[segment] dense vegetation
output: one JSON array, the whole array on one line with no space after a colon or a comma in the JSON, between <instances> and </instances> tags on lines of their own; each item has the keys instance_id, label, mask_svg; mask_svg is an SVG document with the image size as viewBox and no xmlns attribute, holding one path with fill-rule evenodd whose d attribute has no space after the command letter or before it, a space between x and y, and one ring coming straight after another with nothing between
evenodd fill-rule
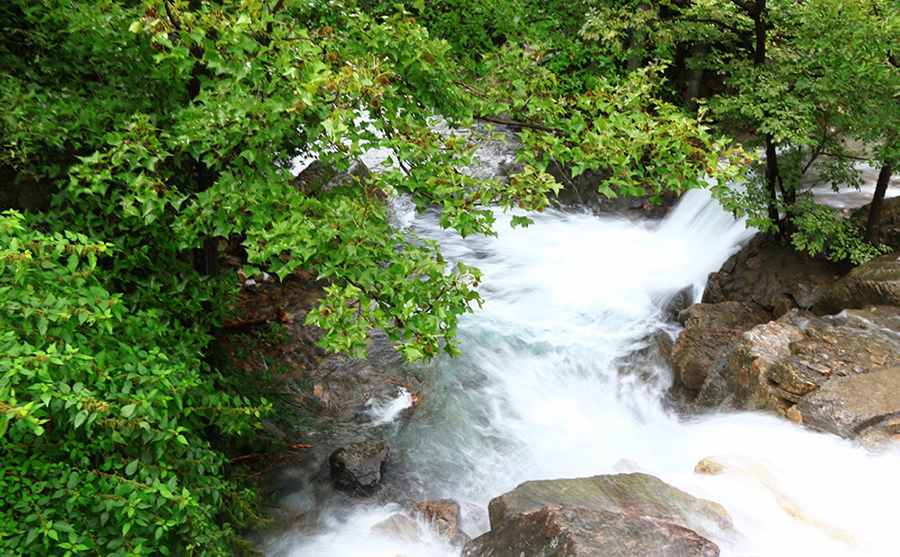
<instances>
[{"instance_id":1,"label":"dense vegetation","mask_svg":"<svg viewBox=\"0 0 900 557\"><path fill-rule=\"evenodd\" d=\"M766 230L788 234L799 248L857 262L879 251L836 214L814 205L800 185L801 174L814 168L841 183L855 183L853 162L860 156L883 168L884 184L898 164L900 13L891 1L706 0L702 2L451 0L405 3L236 0L11 0L0 5L0 202L0 385L0 483L7 503L0 512L0 554L211 555L241 550L240 530L256 523L254 491L229 465L224 451L252 431L271 406L239 373L213 364L209 350L239 285L236 270L219 265L219 240L239 242L245 274L311 272L328 283L327 295L308 320L324 329L323 348L363 355L368 331L382 328L410 361L459 351L454 341L457 319L478 303L479 271L459 265L448 268L438 247L388 225L385 197L409 192L419 208L441 207L441 224L465 234L491 234L496 206L542 210L560 187L546 171L551 164L601 175L597 188L605 195L659 195L710 185L728 207ZM471 161L472 145L463 133L435 133L437 117L459 131L478 119L512 121L521 132L523 172L507 180L477 180L455 170ZM348 169L365 149L390 147L397 163L382 173L334 187L300 187L289 170L296 157L319 159L336 170ZM851 138L870 146L863 154L845 148ZM718 131L741 135L746 151ZM767 155L768 167L752 151L758 144ZM727 187L750 170L744 187Z\"/></svg>"}]
</instances>

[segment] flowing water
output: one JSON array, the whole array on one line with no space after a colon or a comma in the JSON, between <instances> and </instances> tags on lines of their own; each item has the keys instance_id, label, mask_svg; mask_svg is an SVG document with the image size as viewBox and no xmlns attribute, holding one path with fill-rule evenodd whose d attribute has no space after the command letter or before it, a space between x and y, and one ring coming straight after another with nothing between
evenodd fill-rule
<instances>
[{"instance_id":1,"label":"flowing water","mask_svg":"<svg viewBox=\"0 0 900 557\"><path fill-rule=\"evenodd\" d=\"M691 191L664 221L652 223L552 210L536 216L534 226L516 230L498 222L499 238L461 238L437 227L436 215L426 213L415 220L413 230L440 241L445 257L482 269L484 308L462 319L459 331L464 356L442 359L419 372L434 384L407 427L394 426L390 441L402 483L417 501L450 497L464 502L463 527L473 537L488 529L484 508L491 499L530 479L549 479L644 470L696 496L722 504L731 515L739 535L716 538L724 556L777 556L900 555L900 541L894 530L900 498L900 453L872 455L836 437L814 433L770 415L741 413L684 418L667 409L663 401L673 376L655 350L654 336L677 334L677 326L661 307L677 293L690 286L695 301L701 295L707 274L717 269L750 236L743 223L734 221L703 191ZM372 526L402 509L398 503L379 501L336 502L323 511L313 532L284 537L269 548L269 555L281 557L343 557L446 556L459 554L426 532L415 541L371 532ZM726 465L726 472L714 476L693 474L696 463L709 456Z\"/></svg>"}]
</instances>

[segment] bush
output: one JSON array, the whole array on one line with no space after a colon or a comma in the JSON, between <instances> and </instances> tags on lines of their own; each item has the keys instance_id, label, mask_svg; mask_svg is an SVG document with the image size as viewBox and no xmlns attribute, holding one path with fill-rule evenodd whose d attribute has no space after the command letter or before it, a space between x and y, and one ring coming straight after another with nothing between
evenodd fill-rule
<instances>
[{"instance_id":1,"label":"bush","mask_svg":"<svg viewBox=\"0 0 900 557\"><path fill-rule=\"evenodd\" d=\"M0 400L5 400L0 422L0 484L6 503L0 513L0 553L22 555L74 554L133 555L156 553L167 555L224 555L236 540L235 525L252 522L249 492L235 481L224 479L225 457L210 443L210 434L235 435L247 431L268 407L233 393L233 384L202 362L202 350L211 340L202 327L187 328L157 309L129 311L121 294L107 291L98 265L112 247L79 234L43 233L32 228L19 213L7 212L0 219Z\"/></svg>"}]
</instances>

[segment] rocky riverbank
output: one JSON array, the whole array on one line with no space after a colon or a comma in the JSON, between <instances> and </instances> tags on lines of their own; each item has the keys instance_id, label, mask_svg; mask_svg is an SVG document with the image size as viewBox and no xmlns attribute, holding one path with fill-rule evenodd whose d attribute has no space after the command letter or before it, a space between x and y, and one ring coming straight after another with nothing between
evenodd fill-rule
<instances>
[{"instance_id":1,"label":"rocky riverbank","mask_svg":"<svg viewBox=\"0 0 900 557\"><path fill-rule=\"evenodd\" d=\"M831 263L808 259L767 239L757 238L725 263L721 271L712 274L703 301L684 310L678 316L684 326L669 357L679 384L694 396L696 410L711 409L767 410L810 428L861 441L869 447L882 446L900 439L900 253L889 254L866 263L840 278L840 269Z\"/></svg>"}]
</instances>

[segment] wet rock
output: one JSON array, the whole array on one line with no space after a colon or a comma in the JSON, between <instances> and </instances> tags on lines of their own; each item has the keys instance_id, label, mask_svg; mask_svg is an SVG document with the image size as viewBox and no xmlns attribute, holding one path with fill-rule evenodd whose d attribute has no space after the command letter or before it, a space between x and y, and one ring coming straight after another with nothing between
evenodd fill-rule
<instances>
[{"instance_id":1,"label":"wet rock","mask_svg":"<svg viewBox=\"0 0 900 557\"><path fill-rule=\"evenodd\" d=\"M341 422L354 422L361 409L374 400L384 403L397 398L397 386L390 381L391 377L405 377L406 363L383 332L373 331L370 336L366 359L359 359L343 353L326 353L318 344L323 332L319 327L305 324L308 313L317 305L324 294L324 283L316 280L316 275L297 273L288 276L282 281L262 284L242 290L238 303L247 321L257 327L273 323L282 323L286 329L283 340L268 350L266 355L272 358L281 369L282 373L272 374L271 391L279 393L279 399L293 407L300 407L322 424ZM293 437L307 433L285 429ZM229 329L239 333L246 333L246 327Z\"/></svg>"},{"instance_id":2,"label":"wet rock","mask_svg":"<svg viewBox=\"0 0 900 557\"><path fill-rule=\"evenodd\" d=\"M682 289L661 299L654 302L656 306L662 308L664 313L677 320L680 313L692 305L694 298L694 290L693 285Z\"/></svg>"},{"instance_id":3,"label":"wet rock","mask_svg":"<svg viewBox=\"0 0 900 557\"><path fill-rule=\"evenodd\" d=\"M706 538L722 537L723 532L730 532L733 527L728 517L717 511L705 502L665 483L653 476L641 473L631 473L582 478L525 482L512 491L492 500L489 506L489 512L492 531L497 529L513 516L536 512L545 507L559 505L627 515L634 517L647 517L678 525L695 531Z\"/></svg>"},{"instance_id":4,"label":"wet rock","mask_svg":"<svg viewBox=\"0 0 900 557\"><path fill-rule=\"evenodd\" d=\"M715 363L696 400L699 406L728 406L736 409L772 411L805 426L833 433L846 438L858 438L865 429L866 437L874 438L871 428L881 429L886 437L890 418L900 415L900 332L900 307L874 307L863 310L849 310L838 318L822 319L808 313L794 310L776 321L757 326L741 335L741 339Z\"/></svg>"},{"instance_id":5,"label":"wet rock","mask_svg":"<svg viewBox=\"0 0 900 557\"><path fill-rule=\"evenodd\" d=\"M261 425L264 431L272 438L283 443L289 443L293 441L292 437L285 432L282 428L269 420L262 420Z\"/></svg>"},{"instance_id":6,"label":"wet rock","mask_svg":"<svg viewBox=\"0 0 900 557\"><path fill-rule=\"evenodd\" d=\"M609 177L605 172L598 170L588 170L573 178L570 169L551 161L546 171L564 186L554 201L561 206L575 206L587 209L597 213L612 213L639 218L661 219L667 215L678 201L679 195L673 192L666 192L657 203L653 203L649 196L636 197L632 196L618 196L612 199L598 193L598 186Z\"/></svg>"},{"instance_id":7,"label":"wet rock","mask_svg":"<svg viewBox=\"0 0 900 557\"><path fill-rule=\"evenodd\" d=\"M389 446L382 440L372 440L352 444L347 447L336 450L329 459L330 474L333 482L339 487L359 495L370 495L381 481L383 468L389 457Z\"/></svg>"},{"instance_id":8,"label":"wet rock","mask_svg":"<svg viewBox=\"0 0 900 557\"><path fill-rule=\"evenodd\" d=\"M702 301L706 303L717 303L728 301L752 302L779 316L793 308L808 308L844 273L836 263L811 258L767 236L758 235L736 254L727 260L719 271L710 274L706 290Z\"/></svg>"},{"instance_id":9,"label":"wet rock","mask_svg":"<svg viewBox=\"0 0 900 557\"><path fill-rule=\"evenodd\" d=\"M900 197L885 198L883 207L879 230L876 241L887 245L894 250L900 250ZM851 218L856 220L862 230L864 230L869 216L870 205L865 205L852 213Z\"/></svg>"},{"instance_id":10,"label":"wet rock","mask_svg":"<svg viewBox=\"0 0 900 557\"><path fill-rule=\"evenodd\" d=\"M710 329L714 330L734 328L743 328L748 329L758 324L766 322L772 319L772 315L756 304L729 301L715 304L703 303L694 304L679 313L678 319L686 329Z\"/></svg>"},{"instance_id":11,"label":"wet rock","mask_svg":"<svg viewBox=\"0 0 900 557\"><path fill-rule=\"evenodd\" d=\"M398 513L393 515L389 518L376 524L371 528L371 532L378 535L391 540L417 543L421 543L423 536L423 532L419 523L405 515Z\"/></svg>"},{"instance_id":12,"label":"wet rock","mask_svg":"<svg viewBox=\"0 0 900 557\"><path fill-rule=\"evenodd\" d=\"M354 161L348 169L339 170L318 160L311 163L293 179L293 185L305 193L314 194L320 191L327 192L336 187L347 185L356 186L360 183L365 185L371 182L372 174L368 167L360 161Z\"/></svg>"},{"instance_id":13,"label":"wet rock","mask_svg":"<svg viewBox=\"0 0 900 557\"><path fill-rule=\"evenodd\" d=\"M877 369L868 373L843 377L833 377L814 392L804 397L795 405L805 425L834 433L846 438L852 438L867 428L881 425L886 434L896 433L896 423L891 421L891 417L900 415L900 367Z\"/></svg>"},{"instance_id":14,"label":"wet rock","mask_svg":"<svg viewBox=\"0 0 900 557\"><path fill-rule=\"evenodd\" d=\"M509 518L498 528L476 539L465 548L463 555L467 557L590 557L716 557L720 554L717 545L689 529L660 519L564 505L554 505L530 512L515 515Z\"/></svg>"},{"instance_id":15,"label":"wet rock","mask_svg":"<svg viewBox=\"0 0 900 557\"><path fill-rule=\"evenodd\" d=\"M439 500L428 502L422 502L415 507L413 514L422 518L432 525L436 531L453 545L461 547L467 544L470 540L469 536L461 530L461 506L456 500Z\"/></svg>"},{"instance_id":16,"label":"wet rock","mask_svg":"<svg viewBox=\"0 0 900 557\"><path fill-rule=\"evenodd\" d=\"M869 261L855 268L825 292L812 308L816 314L835 314L845 309L857 309L872 305L881 305L900 306L900 252L895 252Z\"/></svg>"},{"instance_id":17,"label":"wet rock","mask_svg":"<svg viewBox=\"0 0 900 557\"><path fill-rule=\"evenodd\" d=\"M695 304L679 313L679 320L686 326L675 342L670 358L670 362L680 383L692 391L699 391L715 361L733 344L738 341L742 333L756 325L769 321L773 316L757 305L731 301L717 304Z\"/></svg>"}]
</instances>

